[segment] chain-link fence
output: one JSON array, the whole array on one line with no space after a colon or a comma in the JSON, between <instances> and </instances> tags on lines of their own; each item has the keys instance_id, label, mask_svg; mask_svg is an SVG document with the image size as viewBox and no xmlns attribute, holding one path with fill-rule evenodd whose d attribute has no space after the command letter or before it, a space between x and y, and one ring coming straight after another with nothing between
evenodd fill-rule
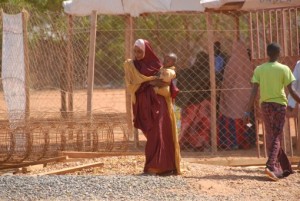
<instances>
[{"instance_id":1,"label":"chain-link fence","mask_svg":"<svg viewBox=\"0 0 300 201\"><path fill-rule=\"evenodd\" d=\"M224 150L249 150L250 155L256 155L264 145L263 127L258 109L252 112L251 125L244 125L241 120L251 89L250 79L255 66L266 60L266 45L272 41L279 42L283 48L282 62L293 68L299 54L299 8L252 12L225 12L211 13L211 28L213 41L209 41L206 13L148 14L139 17L98 15L96 29L94 87L92 98L92 116L87 113L88 95L88 73L91 25L90 17L82 17L68 16L63 13L42 13L27 7L29 17L27 23L27 35L29 66L28 74L30 82L26 86L29 90L27 95L30 105L27 111L29 119L24 119L25 124L12 129L10 118L11 111L7 107L8 101L2 80L1 91L1 126L6 129L1 129L0 161L21 160L32 157L39 158L55 154L58 150L79 150L86 151L109 150L124 150L132 140L130 126L128 131L127 123L131 122L129 113L126 114L126 97L124 81L123 63L131 54L134 39L143 38L150 42L156 54L162 59L166 53L173 52L179 57L176 66L177 77L175 81L180 91L175 101L174 108L176 114L180 146L182 151L199 151L199 153L209 153L214 150L220 152ZM297 137L295 121L291 120L289 130L286 134L290 147L295 148ZM208 46L209 42L214 42L215 80L211 77ZM9 14L21 12L20 8L2 5L4 12ZM216 108L211 105L211 99L216 99ZM8 32L1 27L1 34ZM15 96L9 102L18 101ZM216 88L210 87L214 81ZM212 118L212 113L216 113L216 118ZM217 131L211 133L214 126ZM141 140L145 140L140 133ZM22 140L17 140L17 135ZM211 143L215 140L216 144Z\"/></svg>"}]
</instances>

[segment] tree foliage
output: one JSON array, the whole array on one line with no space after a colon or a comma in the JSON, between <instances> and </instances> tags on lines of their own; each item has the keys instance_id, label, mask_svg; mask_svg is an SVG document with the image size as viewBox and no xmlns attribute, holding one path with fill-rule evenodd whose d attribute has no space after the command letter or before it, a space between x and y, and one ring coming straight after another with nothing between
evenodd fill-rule
<instances>
[{"instance_id":1,"label":"tree foliage","mask_svg":"<svg viewBox=\"0 0 300 201\"><path fill-rule=\"evenodd\" d=\"M0 0L0 3L3 4L8 4L12 6L30 8L35 8L42 11L46 10L55 11L61 11L62 9L62 2L65 0Z\"/></svg>"}]
</instances>

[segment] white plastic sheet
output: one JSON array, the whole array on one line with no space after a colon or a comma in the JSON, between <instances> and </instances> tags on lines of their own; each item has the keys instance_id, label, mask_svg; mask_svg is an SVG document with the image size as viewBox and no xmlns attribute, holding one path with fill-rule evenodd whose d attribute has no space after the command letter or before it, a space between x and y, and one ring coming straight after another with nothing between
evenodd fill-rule
<instances>
[{"instance_id":1,"label":"white plastic sheet","mask_svg":"<svg viewBox=\"0 0 300 201\"><path fill-rule=\"evenodd\" d=\"M25 89L25 74L24 51L23 39L22 22L22 14L12 15L3 14L3 35L2 58L2 79L3 87L5 102L6 102L9 115L10 122L22 121L25 116L25 106L26 102Z\"/></svg>"}]
</instances>

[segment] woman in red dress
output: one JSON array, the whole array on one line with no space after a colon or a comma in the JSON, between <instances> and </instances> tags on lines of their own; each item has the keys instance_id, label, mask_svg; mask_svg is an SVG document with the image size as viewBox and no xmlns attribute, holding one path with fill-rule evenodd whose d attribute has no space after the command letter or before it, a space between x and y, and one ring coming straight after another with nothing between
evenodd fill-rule
<instances>
[{"instance_id":1,"label":"woman in red dress","mask_svg":"<svg viewBox=\"0 0 300 201\"><path fill-rule=\"evenodd\" d=\"M173 111L172 98L170 92L160 93L154 91L154 86L165 88L164 86L170 85L173 88L172 83L165 83L155 77L162 65L160 61L153 51L151 45L147 40L139 39L134 43L134 51L135 59L125 61L124 67L125 69L125 78L127 89L131 94L133 106L134 126L142 131L146 137L147 140L145 150L146 161L144 168L144 173L161 175L166 174L180 174L180 153L177 133L175 116Z\"/></svg>"}]
</instances>

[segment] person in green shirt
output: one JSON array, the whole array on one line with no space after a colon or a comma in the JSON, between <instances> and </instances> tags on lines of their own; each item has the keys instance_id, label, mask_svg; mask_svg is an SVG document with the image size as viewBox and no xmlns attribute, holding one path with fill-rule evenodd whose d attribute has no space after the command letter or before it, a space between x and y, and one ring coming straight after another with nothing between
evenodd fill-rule
<instances>
[{"instance_id":1,"label":"person in green shirt","mask_svg":"<svg viewBox=\"0 0 300 201\"><path fill-rule=\"evenodd\" d=\"M290 94L297 102L300 102L300 97L292 86L292 82L296 80L289 67L278 62L278 60L280 53L280 46L276 43L272 43L267 46L267 52L269 59L269 61L257 67L254 72L251 82L252 82L252 90L243 120L245 124L249 122L250 111L252 111L256 96L259 88L260 90L260 104L264 123L266 130L266 142L268 154L268 159L266 163L265 173L271 180L276 181L293 173L290 163L284 151L281 147L281 141L283 133L283 128L285 120L287 101L286 95L284 89L286 86Z\"/></svg>"}]
</instances>

